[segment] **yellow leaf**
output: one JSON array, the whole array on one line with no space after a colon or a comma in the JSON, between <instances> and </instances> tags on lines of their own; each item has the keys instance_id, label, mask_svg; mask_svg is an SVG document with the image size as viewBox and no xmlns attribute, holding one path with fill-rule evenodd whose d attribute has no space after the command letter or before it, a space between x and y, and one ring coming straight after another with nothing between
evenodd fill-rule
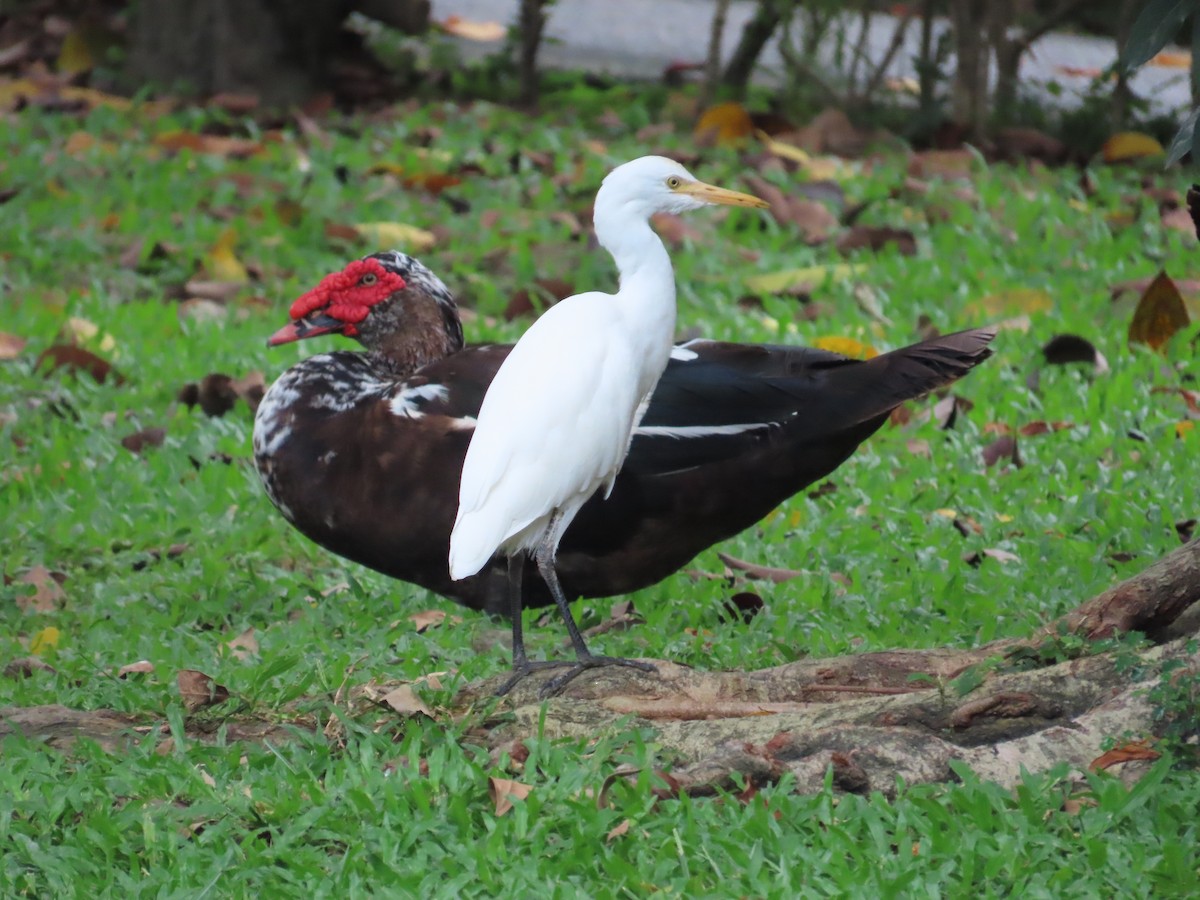
<instances>
[{"instance_id":1,"label":"yellow leaf","mask_svg":"<svg viewBox=\"0 0 1200 900\"><path fill-rule=\"evenodd\" d=\"M769 152L779 157L793 161L802 166L808 165L812 161L812 156L801 148L772 138L765 132L758 129L755 133Z\"/></svg>"},{"instance_id":2,"label":"yellow leaf","mask_svg":"<svg viewBox=\"0 0 1200 900\"><path fill-rule=\"evenodd\" d=\"M43 655L47 652L56 648L59 642L60 637L60 633L59 629L53 626L48 626L35 634L31 640L30 647L30 652L35 655Z\"/></svg>"},{"instance_id":3,"label":"yellow leaf","mask_svg":"<svg viewBox=\"0 0 1200 900\"><path fill-rule=\"evenodd\" d=\"M728 145L739 143L752 134L753 128L751 117L745 108L740 103L728 102L709 107L701 116L694 129L694 136L699 143L706 144Z\"/></svg>"},{"instance_id":4,"label":"yellow leaf","mask_svg":"<svg viewBox=\"0 0 1200 900\"><path fill-rule=\"evenodd\" d=\"M788 517L789 526L793 528L798 527L804 519L802 510L795 510Z\"/></svg>"},{"instance_id":5,"label":"yellow leaf","mask_svg":"<svg viewBox=\"0 0 1200 900\"><path fill-rule=\"evenodd\" d=\"M1053 307L1053 299L1046 291L1028 288L1015 288L997 292L981 298L968 306L969 310L990 316L1003 316L1018 313L1030 314L1050 311Z\"/></svg>"},{"instance_id":6,"label":"yellow leaf","mask_svg":"<svg viewBox=\"0 0 1200 900\"><path fill-rule=\"evenodd\" d=\"M457 15L450 15L442 22L438 24L445 33L468 40L482 42L498 41L504 39L507 34L507 30L504 25L494 21L477 21L466 19Z\"/></svg>"},{"instance_id":7,"label":"yellow leaf","mask_svg":"<svg viewBox=\"0 0 1200 900\"><path fill-rule=\"evenodd\" d=\"M1178 288L1165 272L1160 272L1142 294L1129 326L1128 342L1145 344L1158 351L1175 333L1189 324L1189 315Z\"/></svg>"},{"instance_id":8,"label":"yellow leaf","mask_svg":"<svg viewBox=\"0 0 1200 900\"><path fill-rule=\"evenodd\" d=\"M816 348L840 354L855 359L869 359L878 355L876 350L870 345L851 338L836 336L825 336L817 339L813 344Z\"/></svg>"},{"instance_id":9,"label":"yellow leaf","mask_svg":"<svg viewBox=\"0 0 1200 900\"><path fill-rule=\"evenodd\" d=\"M936 515L949 519L956 519L958 515L957 510L950 508L942 508L934 511Z\"/></svg>"},{"instance_id":10,"label":"yellow leaf","mask_svg":"<svg viewBox=\"0 0 1200 900\"><path fill-rule=\"evenodd\" d=\"M238 258L234 250L237 235L235 230L226 228L206 258L205 267L209 278L213 280L239 283L249 281L248 271Z\"/></svg>"},{"instance_id":11,"label":"yellow leaf","mask_svg":"<svg viewBox=\"0 0 1200 900\"><path fill-rule=\"evenodd\" d=\"M829 265L820 265L793 269L753 276L745 280L745 287L752 292L767 294L776 294L799 288L806 287L810 290L821 286L828 282L835 282L866 270L866 263L842 263Z\"/></svg>"},{"instance_id":12,"label":"yellow leaf","mask_svg":"<svg viewBox=\"0 0 1200 900\"><path fill-rule=\"evenodd\" d=\"M68 33L62 43L56 66L59 72L69 75L74 75L89 71L96 65L89 44L88 36L82 27L75 25Z\"/></svg>"},{"instance_id":13,"label":"yellow leaf","mask_svg":"<svg viewBox=\"0 0 1200 900\"><path fill-rule=\"evenodd\" d=\"M1113 163L1154 156L1160 156L1164 154L1164 148L1154 137L1138 132L1121 132L1111 136L1104 144L1102 150L1103 160L1107 163Z\"/></svg>"},{"instance_id":14,"label":"yellow leaf","mask_svg":"<svg viewBox=\"0 0 1200 900\"><path fill-rule=\"evenodd\" d=\"M1196 423L1192 421L1185 421L1187 420L1176 423L1175 430L1177 438L1182 439L1186 438L1189 434L1193 432Z\"/></svg>"},{"instance_id":15,"label":"yellow leaf","mask_svg":"<svg viewBox=\"0 0 1200 900\"><path fill-rule=\"evenodd\" d=\"M433 233L408 224L392 222L355 223L354 228L361 237L381 250L399 249L414 254L421 254L431 249L437 241Z\"/></svg>"}]
</instances>

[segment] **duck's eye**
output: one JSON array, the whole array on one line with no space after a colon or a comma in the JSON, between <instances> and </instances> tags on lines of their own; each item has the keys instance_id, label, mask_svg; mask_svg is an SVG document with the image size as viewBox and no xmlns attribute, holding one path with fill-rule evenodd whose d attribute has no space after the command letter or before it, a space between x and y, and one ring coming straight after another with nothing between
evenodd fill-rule
<instances>
[{"instance_id":1,"label":"duck's eye","mask_svg":"<svg viewBox=\"0 0 1200 900\"><path fill-rule=\"evenodd\" d=\"M366 273L360 277L360 285L367 286L374 285L378 279L374 273Z\"/></svg>"},{"instance_id":2,"label":"duck's eye","mask_svg":"<svg viewBox=\"0 0 1200 900\"><path fill-rule=\"evenodd\" d=\"M669 176L666 180L666 185L673 190L679 188L682 183L681 179L677 176Z\"/></svg>"}]
</instances>

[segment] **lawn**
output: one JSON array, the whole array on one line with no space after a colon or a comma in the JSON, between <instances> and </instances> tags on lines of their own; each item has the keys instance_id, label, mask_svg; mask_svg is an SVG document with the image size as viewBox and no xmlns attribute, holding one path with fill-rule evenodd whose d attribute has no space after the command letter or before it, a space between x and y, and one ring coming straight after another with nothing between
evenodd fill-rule
<instances>
[{"instance_id":1,"label":"lawn","mask_svg":"<svg viewBox=\"0 0 1200 900\"><path fill-rule=\"evenodd\" d=\"M744 190L760 149L700 148L667 94L623 87L555 96L538 119L493 105L414 104L377 117L329 118L269 131L222 112L186 110L154 116L99 107L82 117L30 110L8 115L0 140L0 274L6 361L0 362L1 663L35 656L53 668L0 678L0 706L65 705L168 721L172 733L112 752L84 742L65 755L11 736L0 747L0 892L6 896L633 896L1165 896L1189 893L1200 877L1200 776L1165 759L1131 790L1107 774L1032 773L1015 792L961 774L955 786L897 786L896 796L794 795L786 780L747 799L657 798L649 772L663 764L651 737L632 728L584 745L533 740L521 768L474 748L452 724L345 711L332 697L350 685L443 673L448 687L507 667L506 626L326 554L292 531L266 500L250 460L251 409L242 401L218 418L179 401L181 389L213 373L275 376L302 356L346 342L340 338L265 349L293 298L351 258L398 243L435 269L461 298L469 341L515 340L531 319L503 314L533 279L566 279L575 290L614 288L611 261L577 232L599 181L612 165L650 151L684 153L698 178ZM596 650L718 668L761 668L800 658L896 647L968 646L1027 633L1180 545L1178 524L1197 517L1200 441L1180 392L1197 374L1194 324L1158 353L1126 341L1137 290L1113 298L1113 287L1166 270L1178 280L1194 276L1195 238L1163 225L1150 187L1185 188L1180 173L1096 164L1086 171L972 163L967 181L907 184L904 154L837 166L846 205L868 203L858 221L912 230L917 251L842 254L758 213L695 212L674 249L682 332L733 341L806 343L845 337L881 350L916 341L921 317L942 331L1004 321L993 357L954 389L969 405L943 430L924 401L873 438L818 491L800 495L720 550L743 560L807 573L780 584L703 578L726 568L711 549L684 571L632 597L644 624L596 639ZM208 745L184 739L178 672L198 669L229 688L232 700L202 712L219 734L223 718L249 713L277 722L340 722L338 741L300 730L295 740ZM799 292L760 294L746 285L755 276L847 262L859 267ZM112 365L105 381L35 364L41 352L70 338ZM1061 333L1091 340L1108 364L1046 365L1041 347ZM1038 422L1070 424L1018 439L1022 466L982 458L1001 432ZM501 816L489 797L489 776L518 778L534 790ZM765 609L746 624L722 613L725 597L745 589L763 597ZM249 278L221 299L195 302L185 283ZM558 653L561 628L528 628L532 654ZM462 617L419 632L409 616L432 609ZM609 616L610 600L575 605L585 628ZM767 168L767 180L794 193L806 175ZM121 441L155 427L165 432L135 452ZM634 782L606 782L621 765L646 773ZM198 137L225 127L243 146Z\"/></svg>"}]
</instances>

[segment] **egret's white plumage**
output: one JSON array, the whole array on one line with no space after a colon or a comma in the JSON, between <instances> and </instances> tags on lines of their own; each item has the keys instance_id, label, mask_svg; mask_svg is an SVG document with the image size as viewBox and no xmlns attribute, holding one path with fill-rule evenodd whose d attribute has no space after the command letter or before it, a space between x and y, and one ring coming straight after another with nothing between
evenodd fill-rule
<instances>
[{"instance_id":1,"label":"egret's white plumage","mask_svg":"<svg viewBox=\"0 0 1200 900\"><path fill-rule=\"evenodd\" d=\"M517 343L486 392L463 467L458 513L450 539L449 568L454 580L474 575L499 550L516 559L524 550L532 552L566 619L578 656L592 660L577 633L552 568L558 541L580 508L597 489L610 490L627 452L632 433L670 356L675 327L675 283L669 255L648 221L655 212L680 212L710 204L766 206L760 199L700 183L679 164L661 157L644 157L617 167L605 178L594 204L594 225L598 242L612 254L620 274L620 287L616 294L589 292L566 298L543 314ZM525 662L519 636L519 591L514 598L514 665Z\"/></svg>"}]
</instances>

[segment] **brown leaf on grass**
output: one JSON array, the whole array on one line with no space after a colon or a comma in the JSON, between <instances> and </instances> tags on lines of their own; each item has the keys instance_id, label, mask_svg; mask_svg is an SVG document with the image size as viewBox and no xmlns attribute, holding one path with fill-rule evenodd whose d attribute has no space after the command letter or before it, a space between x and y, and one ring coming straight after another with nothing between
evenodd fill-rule
<instances>
[{"instance_id":1,"label":"brown leaf on grass","mask_svg":"<svg viewBox=\"0 0 1200 900\"><path fill-rule=\"evenodd\" d=\"M117 677L121 679L125 679L134 674L149 674L155 671L155 666L147 660L139 660L139 661L121 666L118 670Z\"/></svg>"},{"instance_id":2,"label":"brown leaf on grass","mask_svg":"<svg viewBox=\"0 0 1200 900\"><path fill-rule=\"evenodd\" d=\"M750 578L766 580L776 583L782 583L794 578L809 575L806 571L764 566L739 559L723 552L718 552L718 558L731 569L744 572Z\"/></svg>"},{"instance_id":3,"label":"brown leaf on grass","mask_svg":"<svg viewBox=\"0 0 1200 900\"><path fill-rule=\"evenodd\" d=\"M13 679L22 678L29 678L38 672L48 672L55 675L57 670L36 656L28 656L13 660L4 666L4 676Z\"/></svg>"},{"instance_id":4,"label":"brown leaf on grass","mask_svg":"<svg viewBox=\"0 0 1200 900\"><path fill-rule=\"evenodd\" d=\"M255 634L255 629L252 625L240 634L228 641L225 645L236 659L243 661L259 653L259 646Z\"/></svg>"},{"instance_id":5,"label":"brown leaf on grass","mask_svg":"<svg viewBox=\"0 0 1200 900\"><path fill-rule=\"evenodd\" d=\"M992 558L1003 564L1010 562L1020 562L1019 557L1012 553L998 548L988 548L963 555L963 561L969 565L976 568L981 564L984 558Z\"/></svg>"},{"instance_id":6,"label":"brown leaf on grass","mask_svg":"<svg viewBox=\"0 0 1200 900\"><path fill-rule=\"evenodd\" d=\"M806 242L811 245L825 242L838 224L837 216L822 203L797 196L788 196L777 186L757 176L751 176L746 179L752 191L768 203L772 215L781 226L794 225L798 227Z\"/></svg>"},{"instance_id":7,"label":"brown leaf on grass","mask_svg":"<svg viewBox=\"0 0 1200 900\"><path fill-rule=\"evenodd\" d=\"M256 411L265 391L265 383L262 373L255 371L239 379L220 373L209 373L198 383L189 383L183 386L177 396L178 400L190 408L199 405L204 413L211 417L221 417L232 409L239 398L246 402L252 411Z\"/></svg>"},{"instance_id":8,"label":"brown leaf on grass","mask_svg":"<svg viewBox=\"0 0 1200 900\"><path fill-rule=\"evenodd\" d=\"M1089 769L1094 772L1102 771L1118 764L1138 760L1154 761L1160 758L1161 753L1153 749L1148 740L1136 740L1124 743L1100 755L1089 764Z\"/></svg>"},{"instance_id":9,"label":"brown leaf on grass","mask_svg":"<svg viewBox=\"0 0 1200 900\"><path fill-rule=\"evenodd\" d=\"M116 384L123 384L126 380L108 361L85 349L69 344L56 344L43 351L39 356L34 368L42 371L47 375L60 369L73 376L82 371L87 373L97 382L103 384L111 376Z\"/></svg>"},{"instance_id":10,"label":"brown leaf on grass","mask_svg":"<svg viewBox=\"0 0 1200 900\"><path fill-rule=\"evenodd\" d=\"M977 161L976 155L971 150L959 149L957 150L929 150L913 154L908 163L907 174L915 178L928 179L937 178L966 180L970 178Z\"/></svg>"},{"instance_id":11,"label":"brown leaf on grass","mask_svg":"<svg viewBox=\"0 0 1200 900\"><path fill-rule=\"evenodd\" d=\"M651 218L651 223L663 241L675 248L681 247L685 241L695 241L701 237L701 233L691 225L681 216L675 214L659 212L654 214Z\"/></svg>"},{"instance_id":12,"label":"brown leaf on grass","mask_svg":"<svg viewBox=\"0 0 1200 900\"><path fill-rule=\"evenodd\" d=\"M1035 159L1051 165L1056 165L1066 161L1069 152L1065 143L1037 129L1025 127L1009 127L1000 129L992 136L995 156L1000 160L1015 161Z\"/></svg>"},{"instance_id":13,"label":"brown leaf on grass","mask_svg":"<svg viewBox=\"0 0 1200 900\"><path fill-rule=\"evenodd\" d=\"M1129 327L1128 339L1131 344L1138 343L1145 344L1155 350L1160 350L1174 334L1189 324L1189 316L1178 288L1165 272L1160 272L1142 294Z\"/></svg>"},{"instance_id":14,"label":"brown leaf on grass","mask_svg":"<svg viewBox=\"0 0 1200 900\"><path fill-rule=\"evenodd\" d=\"M50 570L43 565L36 565L16 578L16 583L32 585L35 589L33 594L19 595L15 599L19 608L25 613L47 613L56 611L66 602L66 595L61 586L67 579L64 573Z\"/></svg>"},{"instance_id":15,"label":"brown leaf on grass","mask_svg":"<svg viewBox=\"0 0 1200 900\"><path fill-rule=\"evenodd\" d=\"M533 786L508 779L490 776L488 786L489 795L494 805L495 815L503 816L513 808L513 800L524 800L533 790Z\"/></svg>"},{"instance_id":16,"label":"brown leaf on grass","mask_svg":"<svg viewBox=\"0 0 1200 900\"><path fill-rule=\"evenodd\" d=\"M1095 374L1103 374L1109 371L1109 363L1092 342L1080 336L1071 334L1055 335L1042 349L1045 360L1048 364L1061 365L1078 362L1092 364Z\"/></svg>"},{"instance_id":17,"label":"brown leaf on grass","mask_svg":"<svg viewBox=\"0 0 1200 900\"><path fill-rule=\"evenodd\" d=\"M1010 435L1002 435L996 440L982 449L982 456L986 466L990 468L1003 459L1008 459L1016 468L1020 468L1024 465L1020 456L1018 443L1016 438Z\"/></svg>"},{"instance_id":18,"label":"brown leaf on grass","mask_svg":"<svg viewBox=\"0 0 1200 900\"><path fill-rule=\"evenodd\" d=\"M191 279L184 284L184 292L191 298L208 300L219 303L224 303L232 299L248 287L245 281L230 281L206 279Z\"/></svg>"},{"instance_id":19,"label":"brown leaf on grass","mask_svg":"<svg viewBox=\"0 0 1200 900\"><path fill-rule=\"evenodd\" d=\"M1157 386L1151 389L1151 394L1176 394L1182 398L1186 404L1189 418L1200 418L1200 391L1166 386Z\"/></svg>"},{"instance_id":20,"label":"brown leaf on grass","mask_svg":"<svg viewBox=\"0 0 1200 900\"><path fill-rule=\"evenodd\" d=\"M144 253L145 245L145 237L138 237L118 256L118 264L123 268L138 271L143 273L149 270L147 263L158 262L168 259L172 255L177 252L177 248L172 245L157 241L152 244L149 251Z\"/></svg>"},{"instance_id":21,"label":"brown leaf on grass","mask_svg":"<svg viewBox=\"0 0 1200 900\"><path fill-rule=\"evenodd\" d=\"M1027 437L1036 436L1044 434L1073 428L1075 423L1064 421L1045 422L1047 421L1038 420L1025 424L1018 429L1019 434Z\"/></svg>"},{"instance_id":22,"label":"brown leaf on grass","mask_svg":"<svg viewBox=\"0 0 1200 900\"><path fill-rule=\"evenodd\" d=\"M630 829L633 821L629 819L624 819L617 825L612 828L606 835L606 842L610 843L618 837L625 835Z\"/></svg>"},{"instance_id":23,"label":"brown leaf on grass","mask_svg":"<svg viewBox=\"0 0 1200 900\"><path fill-rule=\"evenodd\" d=\"M1186 238L1185 243L1196 243L1196 236L1194 223L1188 211L1180 208L1161 210L1160 219L1164 228L1182 233Z\"/></svg>"},{"instance_id":24,"label":"brown leaf on grass","mask_svg":"<svg viewBox=\"0 0 1200 900\"><path fill-rule=\"evenodd\" d=\"M1118 301L1126 294L1134 294L1140 298L1158 276L1127 280L1113 285L1110 289L1110 296L1113 301ZM1200 279L1192 279L1183 278L1171 280L1184 298L1200 298Z\"/></svg>"},{"instance_id":25,"label":"brown leaf on grass","mask_svg":"<svg viewBox=\"0 0 1200 900\"><path fill-rule=\"evenodd\" d=\"M901 255L910 256L917 254L916 238L911 231L884 226L855 225L840 236L835 244L838 251L844 254L848 254L855 250L866 249L878 251L893 244Z\"/></svg>"},{"instance_id":26,"label":"brown leaf on grass","mask_svg":"<svg viewBox=\"0 0 1200 900\"><path fill-rule=\"evenodd\" d=\"M218 108L236 115L246 115L258 109L261 100L257 94L226 92L219 92L209 97L206 104L209 108Z\"/></svg>"},{"instance_id":27,"label":"brown leaf on grass","mask_svg":"<svg viewBox=\"0 0 1200 900\"><path fill-rule=\"evenodd\" d=\"M143 450L148 447L160 447L164 442L166 433L164 428L158 427L153 427L140 430L121 439L121 445L135 454L141 455Z\"/></svg>"},{"instance_id":28,"label":"brown leaf on grass","mask_svg":"<svg viewBox=\"0 0 1200 900\"><path fill-rule=\"evenodd\" d=\"M448 621L450 625L456 625L462 623L462 618L458 616L450 616L443 610L425 610L413 614L407 617L417 634L422 634L432 628L440 626Z\"/></svg>"},{"instance_id":29,"label":"brown leaf on grass","mask_svg":"<svg viewBox=\"0 0 1200 900\"><path fill-rule=\"evenodd\" d=\"M504 311L505 321L511 321L539 310L546 309L575 292L572 284L560 278L540 278L535 280L530 288L523 288L514 293ZM535 297L538 302L534 303Z\"/></svg>"},{"instance_id":30,"label":"brown leaf on grass","mask_svg":"<svg viewBox=\"0 0 1200 900\"><path fill-rule=\"evenodd\" d=\"M417 695L412 684L405 684L397 687L382 696L378 701L404 716L424 715L429 718L433 718L435 714L429 708Z\"/></svg>"},{"instance_id":31,"label":"brown leaf on grass","mask_svg":"<svg viewBox=\"0 0 1200 900\"><path fill-rule=\"evenodd\" d=\"M153 139L153 144L172 153L188 150L198 153L222 156L233 159L248 159L262 152L266 148L263 143L255 140L198 133L181 130L174 130L158 134Z\"/></svg>"},{"instance_id":32,"label":"brown leaf on grass","mask_svg":"<svg viewBox=\"0 0 1200 900\"><path fill-rule=\"evenodd\" d=\"M6 332L0 332L0 360L9 360L17 358L28 342L25 339Z\"/></svg>"},{"instance_id":33,"label":"brown leaf on grass","mask_svg":"<svg viewBox=\"0 0 1200 900\"><path fill-rule=\"evenodd\" d=\"M747 624L760 612L765 608L765 604L761 596L752 592L744 591L735 594L725 600L721 610L718 614L719 619L725 622L733 622L739 620Z\"/></svg>"},{"instance_id":34,"label":"brown leaf on grass","mask_svg":"<svg viewBox=\"0 0 1200 900\"><path fill-rule=\"evenodd\" d=\"M177 685L187 713L194 713L201 709L222 703L229 699L231 695L226 687L217 683L208 675L197 670L183 669L177 673Z\"/></svg>"}]
</instances>

